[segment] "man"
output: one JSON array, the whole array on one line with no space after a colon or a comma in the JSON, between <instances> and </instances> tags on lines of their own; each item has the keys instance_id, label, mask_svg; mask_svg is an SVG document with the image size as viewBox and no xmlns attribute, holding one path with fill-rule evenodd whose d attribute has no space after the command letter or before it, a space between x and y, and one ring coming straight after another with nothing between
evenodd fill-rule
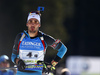
<instances>
[{"instance_id":1,"label":"man","mask_svg":"<svg viewBox=\"0 0 100 75\"><path fill-rule=\"evenodd\" d=\"M58 52L55 58L51 61L51 65L54 67L58 64L59 60L64 56L67 50L67 49L63 43L58 39L57 40L50 36L45 34L38 29L41 27L40 20L40 13L38 12L30 12L28 16L27 22L26 27L27 25L28 30L24 31L25 32L20 33L17 35L14 43L13 50L11 58L14 63L17 64L18 68L17 75L42 75L43 64L42 66L42 64L38 64L38 61L44 61L44 57L47 47L50 46L55 49L59 51Z\"/></svg>"},{"instance_id":2,"label":"man","mask_svg":"<svg viewBox=\"0 0 100 75\"><path fill-rule=\"evenodd\" d=\"M9 60L8 56L4 55L3 54L0 58L0 68L6 68L10 67ZM14 75L14 72L11 70L7 69L3 69L1 70L0 71L0 75Z\"/></svg>"}]
</instances>

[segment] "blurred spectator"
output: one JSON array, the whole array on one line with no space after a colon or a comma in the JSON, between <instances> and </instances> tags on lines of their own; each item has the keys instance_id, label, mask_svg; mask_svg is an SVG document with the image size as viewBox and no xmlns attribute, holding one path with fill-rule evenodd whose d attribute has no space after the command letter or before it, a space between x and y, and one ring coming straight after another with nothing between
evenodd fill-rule
<instances>
[{"instance_id":1,"label":"blurred spectator","mask_svg":"<svg viewBox=\"0 0 100 75\"><path fill-rule=\"evenodd\" d=\"M61 75L71 75L70 71L66 68L65 68L61 70Z\"/></svg>"},{"instance_id":2,"label":"blurred spectator","mask_svg":"<svg viewBox=\"0 0 100 75\"><path fill-rule=\"evenodd\" d=\"M2 55L0 58L0 68L6 68L10 67L9 61L9 57L6 55ZM0 71L0 75L14 75L14 72L12 70L8 69L3 69L1 70Z\"/></svg>"}]
</instances>

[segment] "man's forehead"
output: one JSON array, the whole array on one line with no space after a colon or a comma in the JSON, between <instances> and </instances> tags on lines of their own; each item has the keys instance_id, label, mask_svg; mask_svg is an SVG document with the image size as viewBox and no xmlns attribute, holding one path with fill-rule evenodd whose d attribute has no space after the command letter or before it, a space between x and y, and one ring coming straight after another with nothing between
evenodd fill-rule
<instances>
[{"instance_id":1,"label":"man's forehead","mask_svg":"<svg viewBox=\"0 0 100 75\"><path fill-rule=\"evenodd\" d=\"M30 20L29 18L29 22L31 20L39 21L35 18L31 18Z\"/></svg>"}]
</instances>

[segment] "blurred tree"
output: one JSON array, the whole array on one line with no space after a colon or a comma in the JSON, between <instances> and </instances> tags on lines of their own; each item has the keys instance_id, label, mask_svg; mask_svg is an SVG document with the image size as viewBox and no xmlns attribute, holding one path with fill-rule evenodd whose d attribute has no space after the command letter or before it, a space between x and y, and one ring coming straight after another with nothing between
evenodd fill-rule
<instances>
[{"instance_id":1,"label":"blurred tree","mask_svg":"<svg viewBox=\"0 0 100 75\"><path fill-rule=\"evenodd\" d=\"M46 33L52 36L57 39L61 39L65 44L69 39L69 34L68 34L66 29L65 28L65 27L63 23L64 20L66 15L65 11L66 7L63 1L53 0L47 0L49 1L45 0L34 0L36 1L30 0L22 0L22 7L21 7L23 11L23 13L24 17L23 15L24 23L26 23L27 16L30 11L31 11L37 10L37 7L40 6L44 6L45 8L44 12L42 14L42 18L41 16L42 20L41 23L42 21L42 27L39 29L41 30L45 33ZM51 58L55 56L53 56L56 52L57 51L53 51L52 48L48 48L47 55L45 56L49 58L50 56ZM51 52L52 50L52 54Z\"/></svg>"},{"instance_id":2,"label":"blurred tree","mask_svg":"<svg viewBox=\"0 0 100 75\"><path fill-rule=\"evenodd\" d=\"M39 29L42 31L45 33L46 33L52 36L57 39L61 39L64 44L68 41L70 37L67 31L67 28L65 28L64 22L67 16L68 17L72 17L73 7L73 0L69 1L71 0L16 0L18 1L9 0L11 1L5 0L1 1L0 2L0 13L1 17L0 19L2 26L0 26L0 31L1 39L0 46L1 50L0 51L0 55L5 54L6 54L10 57L12 52L12 48L15 37L18 33L24 31L22 30L27 29L26 24L28 13L31 11L37 10L37 7L40 6L44 6L45 8L44 12L42 13L42 17L41 17L42 19L41 24L42 22L42 27ZM52 58L53 56L56 52L55 50L54 52L51 48L47 48L49 49L47 52L48 55L45 56L48 57ZM52 50L52 54L51 51L51 49ZM4 17L5 15L5 19ZM6 35L3 35L4 34Z\"/></svg>"},{"instance_id":3,"label":"blurred tree","mask_svg":"<svg viewBox=\"0 0 100 75\"><path fill-rule=\"evenodd\" d=\"M42 18L41 16L42 20L42 25L41 30L48 33L49 34L55 37L55 38L59 38L63 41L67 41L69 38L68 33L67 33L65 28L63 24L64 16L65 15L66 15L64 12L64 6L62 2L62 1L51 0L45 1L47 0L41 0L43 1L39 0L34 1L32 0L22 0L22 4L21 9L22 7L23 15L24 15L23 18L26 24L26 22L27 16L30 11L38 10L37 9L37 7L40 6L44 6L45 8L44 12L42 14Z\"/></svg>"}]
</instances>

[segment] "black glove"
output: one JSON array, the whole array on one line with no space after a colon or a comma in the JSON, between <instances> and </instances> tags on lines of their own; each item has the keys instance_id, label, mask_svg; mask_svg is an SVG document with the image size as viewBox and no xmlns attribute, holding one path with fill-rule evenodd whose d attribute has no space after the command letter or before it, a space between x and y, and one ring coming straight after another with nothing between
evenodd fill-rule
<instances>
[{"instance_id":1,"label":"black glove","mask_svg":"<svg viewBox=\"0 0 100 75\"><path fill-rule=\"evenodd\" d=\"M55 71L56 71L54 66L53 66L49 63L44 63L43 66L43 72L50 74L48 73L50 72L55 73Z\"/></svg>"},{"instance_id":2,"label":"black glove","mask_svg":"<svg viewBox=\"0 0 100 75\"><path fill-rule=\"evenodd\" d=\"M50 69L51 72L55 74L56 72L56 68L53 66L51 66Z\"/></svg>"},{"instance_id":3,"label":"black glove","mask_svg":"<svg viewBox=\"0 0 100 75\"><path fill-rule=\"evenodd\" d=\"M49 63L41 61L37 61L37 63L38 65L43 64L43 71L42 72L50 74L48 73L51 72L55 74L56 72L55 67L53 66Z\"/></svg>"},{"instance_id":4,"label":"black glove","mask_svg":"<svg viewBox=\"0 0 100 75\"><path fill-rule=\"evenodd\" d=\"M25 67L25 65L24 61L20 59L18 62L18 65L17 66L19 71L24 71Z\"/></svg>"}]
</instances>

